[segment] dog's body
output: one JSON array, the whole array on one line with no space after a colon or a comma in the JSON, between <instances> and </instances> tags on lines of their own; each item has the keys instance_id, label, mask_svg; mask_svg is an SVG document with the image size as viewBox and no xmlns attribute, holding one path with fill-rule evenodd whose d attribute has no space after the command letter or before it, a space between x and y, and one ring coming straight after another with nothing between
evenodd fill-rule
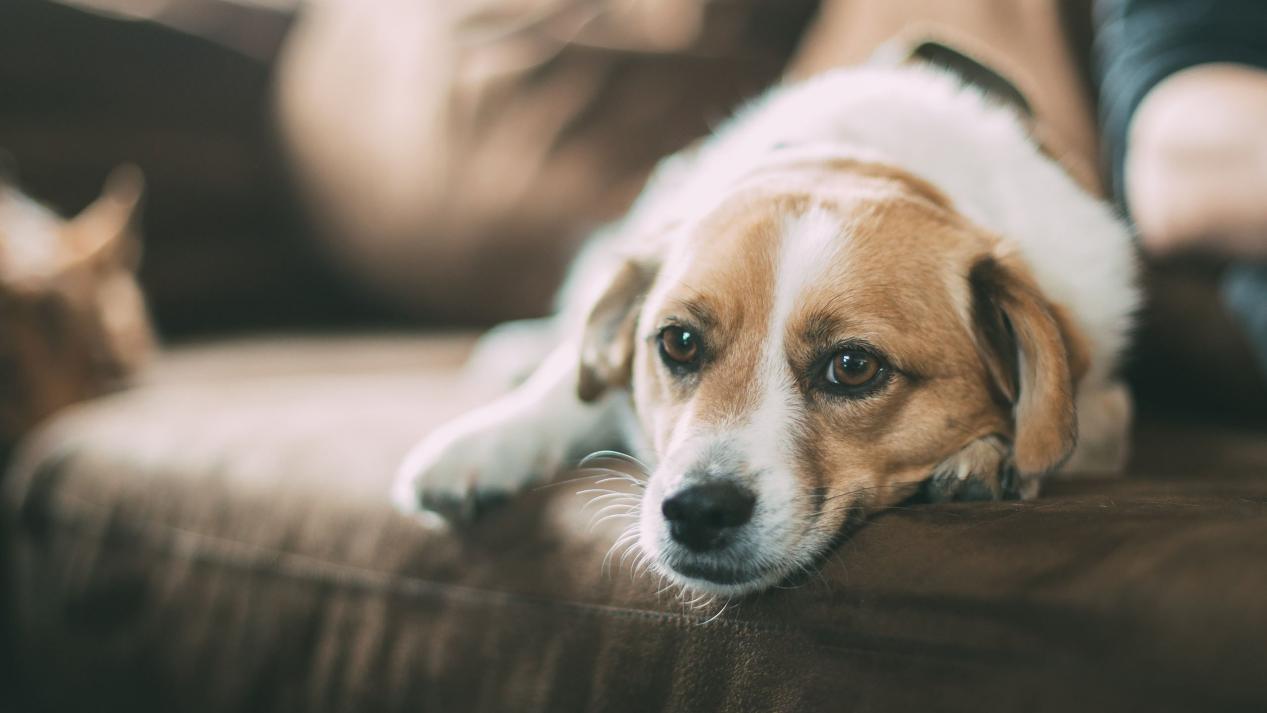
<instances>
[{"instance_id":1,"label":"dog's body","mask_svg":"<svg viewBox=\"0 0 1267 713\"><path fill-rule=\"evenodd\" d=\"M768 93L697 149L665 160L626 219L599 236L575 269L555 322L558 344L522 386L426 438L404 464L396 496L402 507L472 512L484 496L510 493L567 465L573 455L621 441L650 465L632 536L661 573L688 587L729 594L770 586L819 557L842 530L867 512L904 500L922 488L933 497L1036 495L1040 476L1054 469L1113 471L1122 465L1130 401L1114 377L1137 301L1133 247L1126 227L1037 148L1012 112L928 68L840 70Z\"/></svg>"}]
</instances>

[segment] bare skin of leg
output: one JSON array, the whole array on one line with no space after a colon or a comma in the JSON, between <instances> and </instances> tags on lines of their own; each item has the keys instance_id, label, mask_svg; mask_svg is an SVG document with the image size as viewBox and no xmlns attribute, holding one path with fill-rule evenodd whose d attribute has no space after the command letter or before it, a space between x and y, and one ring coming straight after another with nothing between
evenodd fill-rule
<instances>
[{"instance_id":1,"label":"bare skin of leg","mask_svg":"<svg viewBox=\"0 0 1267 713\"><path fill-rule=\"evenodd\" d=\"M1162 81L1145 97L1130 125L1125 170L1127 199L1145 249L1159 257L1188 252L1259 260L1267 258L1267 129L1267 71L1236 64L1206 64L1183 70Z\"/></svg>"}]
</instances>

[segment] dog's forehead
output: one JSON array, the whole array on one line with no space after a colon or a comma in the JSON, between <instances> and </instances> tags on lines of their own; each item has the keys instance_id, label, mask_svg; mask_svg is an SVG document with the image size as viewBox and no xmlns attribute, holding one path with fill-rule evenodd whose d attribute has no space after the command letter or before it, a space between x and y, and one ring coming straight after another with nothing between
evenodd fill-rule
<instances>
[{"instance_id":1,"label":"dog's forehead","mask_svg":"<svg viewBox=\"0 0 1267 713\"><path fill-rule=\"evenodd\" d=\"M961 276L967 261L962 221L944 209L885 185L860 183L845 191L749 191L737 194L705 218L688 235L666 273L660 296L667 309L688 309L722 323L749 322L778 311L791 325L827 315L869 321L898 330L916 327L926 319L945 319L947 306L960 313L966 288Z\"/></svg>"}]
</instances>

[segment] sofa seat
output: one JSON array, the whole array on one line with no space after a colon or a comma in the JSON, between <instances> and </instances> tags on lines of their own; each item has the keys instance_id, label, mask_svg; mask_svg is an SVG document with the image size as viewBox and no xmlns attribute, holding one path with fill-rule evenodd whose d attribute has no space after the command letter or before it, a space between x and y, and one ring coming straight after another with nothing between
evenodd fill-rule
<instances>
[{"instance_id":1,"label":"sofa seat","mask_svg":"<svg viewBox=\"0 0 1267 713\"><path fill-rule=\"evenodd\" d=\"M940 710L1119 711L1264 710L1267 704L1267 442L1263 430L1150 416L1143 420L1128 478L1053 482L1038 501L909 506L884 512L827 558L819 575L726 606L684 603L653 576L634 573L632 558L602 563L622 525L611 521L593 529L581 482L537 488L460 532L426 527L392 509L386 496L395 464L419 434L478 399L457 376L469 338L361 335L278 338L189 346L167 352L137 388L66 411L28 440L4 477L2 610L13 669L31 710L156 711L627 711Z\"/></svg>"}]
</instances>

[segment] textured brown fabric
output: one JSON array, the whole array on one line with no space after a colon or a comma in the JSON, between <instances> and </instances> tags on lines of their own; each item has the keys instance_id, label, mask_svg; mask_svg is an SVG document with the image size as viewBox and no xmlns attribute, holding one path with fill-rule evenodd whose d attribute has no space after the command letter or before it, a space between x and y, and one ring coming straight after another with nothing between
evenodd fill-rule
<instances>
[{"instance_id":1,"label":"textured brown fabric","mask_svg":"<svg viewBox=\"0 0 1267 713\"><path fill-rule=\"evenodd\" d=\"M706 624L714 609L690 610L617 558L608 574L601 563L620 523L590 531L576 483L534 490L460 535L425 530L389 508L385 492L395 462L416 435L472 399L452 374L466 342L360 338L245 342L186 350L161 361L148 386L67 412L30 444L4 483L4 624L15 628L16 672L39 709L157 711L878 711L945 710L1122 711L1263 710L1267 694L1267 439L1262 431L1170 420L1143 427L1131 478L1055 483L1039 501L904 507L881 515L831 554L818 577L739 602Z\"/></svg>"}]
</instances>

